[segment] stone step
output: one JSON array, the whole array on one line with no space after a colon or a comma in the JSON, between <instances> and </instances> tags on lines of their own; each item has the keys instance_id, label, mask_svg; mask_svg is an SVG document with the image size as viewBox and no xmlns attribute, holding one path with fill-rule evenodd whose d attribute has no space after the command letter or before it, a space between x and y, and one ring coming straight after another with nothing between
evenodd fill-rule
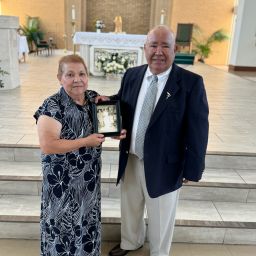
<instances>
[{"instance_id":1,"label":"stone step","mask_svg":"<svg viewBox=\"0 0 256 256\"><path fill-rule=\"evenodd\" d=\"M181 191L180 198L183 199L211 201L248 202L256 202L256 175L255 170L215 169L211 168L207 168L200 183L192 182L185 184ZM41 172L41 167L39 162L0 161L0 195L40 195L41 191L41 183L42 179ZM102 197L119 198L120 194L119 188L115 185L118 165L114 164L103 164L101 177L102 183Z\"/></svg>"},{"instance_id":2,"label":"stone step","mask_svg":"<svg viewBox=\"0 0 256 256\"><path fill-rule=\"evenodd\" d=\"M0 160L7 161L25 161L36 162L40 161L40 157L41 153L40 149L38 145L16 144L0 144ZM103 156L107 162L107 163L111 161L117 163L118 161L118 140L111 139L107 137L105 142L104 142L102 158Z\"/></svg>"},{"instance_id":3,"label":"stone step","mask_svg":"<svg viewBox=\"0 0 256 256\"><path fill-rule=\"evenodd\" d=\"M206 168L226 169L245 170L256 170L256 154L252 153L239 153L217 152L207 152L206 159ZM11 145L5 144L0 144L0 161L7 161L11 162L15 161L22 162L40 162L40 150L38 146L26 145L19 145L15 144ZM118 141L108 138L104 144L102 154L102 160L104 164L117 165L119 156L118 151Z\"/></svg>"},{"instance_id":4,"label":"stone step","mask_svg":"<svg viewBox=\"0 0 256 256\"><path fill-rule=\"evenodd\" d=\"M176 225L173 242L209 243L228 244L256 244L256 203L219 202L209 201L180 200L177 211ZM39 226L40 200L40 196L22 196L2 195L0 198L0 238L4 239L8 238L23 239L39 239ZM102 205L103 241L118 241L120 238L120 204L119 199L102 198Z\"/></svg>"},{"instance_id":5,"label":"stone step","mask_svg":"<svg viewBox=\"0 0 256 256\"><path fill-rule=\"evenodd\" d=\"M189 256L193 255L200 256L212 255L217 256L250 256L255 255L256 247L255 245L241 245L207 244L202 244L180 243L173 243L171 249L170 256ZM38 256L40 253L40 240L4 239L0 239L0 247L1 249L0 256ZM103 241L101 245L101 256L108 256L109 250L116 245L116 242ZM141 249L134 252L127 254L130 256L149 256L149 244L145 243Z\"/></svg>"},{"instance_id":6,"label":"stone step","mask_svg":"<svg viewBox=\"0 0 256 256\"><path fill-rule=\"evenodd\" d=\"M220 152L207 152L206 159L206 167L211 168L222 168L247 169L256 169L256 153L244 153L236 152L238 153ZM38 146L27 145L9 144L0 144L0 161L13 161L36 162L40 161L40 150ZM108 139L104 144L102 154L102 159L104 163L118 164L118 144L116 140L112 140Z\"/></svg>"},{"instance_id":7,"label":"stone step","mask_svg":"<svg viewBox=\"0 0 256 256\"><path fill-rule=\"evenodd\" d=\"M207 176L207 181L209 180L212 186L212 181L214 181L217 186L225 186L222 183L229 180L229 187L236 186L237 180L239 184L240 183L255 184L256 180L256 154L238 155L229 155L225 152L222 154L213 153L206 154L206 169L205 173ZM27 147L0 147L0 162L9 162L14 164L18 162L18 165L23 164L20 162L30 162L36 166L36 170L39 174L40 166L40 152L39 148ZM115 182L116 175L117 171L118 159L118 153L117 148L112 147L108 147L103 149L102 156L103 167L107 169L109 168L111 172L111 176L104 176L106 182ZM25 173L23 179L29 178ZM218 171L219 169L219 174L215 175L215 170ZM234 185L231 184L234 177L235 178ZM231 180L229 175L233 175ZM244 177L238 177L242 175ZM213 169L213 173L211 172ZM104 175L104 171L102 174ZM20 174L17 176L21 176ZM1 167L0 170L1 173Z\"/></svg>"}]
</instances>

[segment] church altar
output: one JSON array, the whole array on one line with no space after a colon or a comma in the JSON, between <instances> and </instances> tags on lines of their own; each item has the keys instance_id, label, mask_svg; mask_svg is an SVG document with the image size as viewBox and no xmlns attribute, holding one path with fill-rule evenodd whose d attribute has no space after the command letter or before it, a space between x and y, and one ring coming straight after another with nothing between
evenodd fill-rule
<instances>
[{"instance_id":1,"label":"church altar","mask_svg":"<svg viewBox=\"0 0 256 256\"><path fill-rule=\"evenodd\" d=\"M135 66L140 65L146 62L145 59L143 50L144 44L146 40L146 35L127 34L119 33L121 34L113 33L106 33L84 32L76 32L73 38L73 43L80 46L80 54L84 59L88 67L91 74L97 76L101 76L104 74L98 69L97 62L98 56L104 55L104 53L117 53L124 57L128 57L130 61L129 66Z\"/></svg>"}]
</instances>

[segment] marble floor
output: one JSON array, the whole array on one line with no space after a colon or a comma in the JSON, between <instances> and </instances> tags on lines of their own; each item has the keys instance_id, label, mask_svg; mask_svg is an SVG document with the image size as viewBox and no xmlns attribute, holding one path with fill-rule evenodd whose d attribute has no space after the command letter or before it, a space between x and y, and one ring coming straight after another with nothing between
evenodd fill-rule
<instances>
[{"instance_id":1,"label":"marble floor","mask_svg":"<svg viewBox=\"0 0 256 256\"><path fill-rule=\"evenodd\" d=\"M255 255L256 246L229 245L190 244L174 243L171 251L170 256L251 256ZM35 256L39 255L39 240L10 240L0 239L0 256ZM143 248L135 252L132 252L127 255L131 256L149 256L148 243ZM102 256L107 256L109 251L115 244L106 242L102 246Z\"/></svg>"},{"instance_id":2,"label":"marble floor","mask_svg":"<svg viewBox=\"0 0 256 256\"><path fill-rule=\"evenodd\" d=\"M248 71L231 71L233 70L228 71L228 66L226 65L214 65L214 67L215 67L222 70L226 72L229 72L241 77L248 80L255 81L256 83L256 72Z\"/></svg>"},{"instance_id":3,"label":"marble floor","mask_svg":"<svg viewBox=\"0 0 256 256\"><path fill-rule=\"evenodd\" d=\"M255 131L256 121L256 80L241 76L228 72L224 69L213 67L199 63L195 63L197 64L184 67L203 76L205 82L208 98L210 110L210 131L208 149L209 153L216 153L245 154L256 154L256 135ZM0 143L5 145L14 144L18 146L27 145L38 146L38 142L35 122L32 116L35 111L45 98L58 90L59 86L56 77L58 59L64 54L63 50L56 50L52 56L38 56L30 55L26 63L20 63L20 87L9 91L0 90ZM90 89L95 90L104 95L110 95L116 93L120 86L120 81L108 81L102 78L90 77L89 84ZM117 141L108 140L103 146L117 146ZM251 77L255 77L255 72L252 72Z\"/></svg>"},{"instance_id":4,"label":"marble floor","mask_svg":"<svg viewBox=\"0 0 256 256\"><path fill-rule=\"evenodd\" d=\"M216 153L256 155L256 135L255 131L256 121L256 75L254 71L249 74L240 74L229 73L225 68L213 67L199 63L192 66L183 66L186 68L203 76L206 87L210 109L210 132L208 148L208 153ZM18 147L27 146L38 147L38 141L35 122L32 116L35 111L45 98L58 90L59 86L56 77L58 60L65 53L61 50L56 50L51 57L30 55L26 63L20 63L20 87L16 89L8 91L0 90L0 146L11 146L15 145ZM255 255L256 246L221 245L201 244L175 243L172 248L172 256L250 256ZM0 256L35 256L39 254L39 241L29 240L22 240L0 239ZM95 90L101 94L110 95L116 93L120 86L120 81L108 81L102 78L90 77L89 84L90 89ZM142 249L129 255L134 256L149 255L148 250L148 244ZM113 243L109 243L103 242L102 256L106 256ZM117 147L117 141L109 139L102 145L105 147Z\"/></svg>"}]
</instances>

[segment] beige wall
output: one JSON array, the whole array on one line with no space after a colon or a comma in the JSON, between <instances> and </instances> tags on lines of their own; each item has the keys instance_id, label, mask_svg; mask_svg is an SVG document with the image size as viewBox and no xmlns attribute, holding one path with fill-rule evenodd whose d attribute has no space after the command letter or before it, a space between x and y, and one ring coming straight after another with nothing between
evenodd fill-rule
<instances>
[{"instance_id":1,"label":"beige wall","mask_svg":"<svg viewBox=\"0 0 256 256\"><path fill-rule=\"evenodd\" d=\"M157 24L160 16L160 12L162 8L166 10L166 23L176 32L177 23L193 23L198 24L207 36L218 29L223 28L230 35L233 15L232 11L235 0L128 0L46 0L42 1L36 0L1 0L2 6L2 14L19 16L21 25L25 24L26 15L39 17L42 30L46 33L46 37L53 36L56 41L59 48L64 48L63 34L67 34L68 38L68 48L72 49L71 36L72 32L71 21L71 5L75 3L76 7L77 24L76 31L95 31L94 23L98 19L103 19L106 25L104 32L114 31L114 17L121 14L123 21L123 31L135 34L146 34L152 24ZM212 47L213 54L206 60L206 63L225 65L228 61L229 41L217 43Z\"/></svg>"},{"instance_id":2,"label":"beige wall","mask_svg":"<svg viewBox=\"0 0 256 256\"><path fill-rule=\"evenodd\" d=\"M45 40L52 36L60 49L64 47L63 41L64 27L64 0L46 0L42 1L34 0L1 0L2 6L2 15L9 15L18 16L20 21L20 25L26 25L26 15L40 18L40 26L41 30L45 33Z\"/></svg>"},{"instance_id":3,"label":"beige wall","mask_svg":"<svg viewBox=\"0 0 256 256\"><path fill-rule=\"evenodd\" d=\"M233 15L234 0L173 0L172 10L171 21L170 27L176 32L177 27L177 23L194 23L198 25L202 30L206 36L208 36L215 31L222 28L230 35ZM222 65L227 64L228 60L228 53L230 42L230 40L223 42L214 44L212 48L212 54L207 60L206 58L206 63L211 64Z\"/></svg>"},{"instance_id":4,"label":"beige wall","mask_svg":"<svg viewBox=\"0 0 256 256\"><path fill-rule=\"evenodd\" d=\"M114 31L114 18L119 15L122 17L123 29L126 33L135 34L145 34L149 31L150 11L150 0L111 0L113 1L105 0L87 0L87 24L86 31L95 31L95 20L103 20L106 26L106 28L102 31L107 32Z\"/></svg>"}]
</instances>

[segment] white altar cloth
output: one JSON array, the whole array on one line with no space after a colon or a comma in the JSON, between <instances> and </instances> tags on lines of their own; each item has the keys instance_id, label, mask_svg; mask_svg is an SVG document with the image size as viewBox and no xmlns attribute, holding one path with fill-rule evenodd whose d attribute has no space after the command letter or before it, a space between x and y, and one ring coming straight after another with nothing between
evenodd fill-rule
<instances>
[{"instance_id":1,"label":"white altar cloth","mask_svg":"<svg viewBox=\"0 0 256 256\"><path fill-rule=\"evenodd\" d=\"M146 40L146 35L128 34L105 33L85 32L76 32L73 39L73 43L76 44L95 45L93 46L100 45L118 47L143 47Z\"/></svg>"}]
</instances>

